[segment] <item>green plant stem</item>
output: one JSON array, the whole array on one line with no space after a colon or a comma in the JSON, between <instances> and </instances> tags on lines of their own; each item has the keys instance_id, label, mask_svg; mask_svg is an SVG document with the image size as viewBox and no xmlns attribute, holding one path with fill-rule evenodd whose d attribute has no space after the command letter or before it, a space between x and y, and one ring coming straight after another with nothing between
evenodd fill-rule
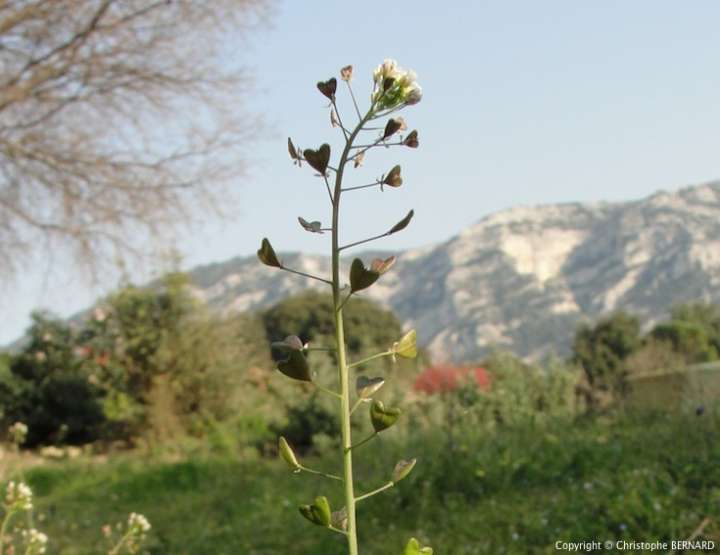
<instances>
[{"instance_id":1,"label":"green plant stem","mask_svg":"<svg viewBox=\"0 0 720 555\"><path fill-rule=\"evenodd\" d=\"M313 385L320 391L337 398L340 399L342 398L341 394L340 394L322 386L314 382L313 381Z\"/></svg>"},{"instance_id":2,"label":"green plant stem","mask_svg":"<svg viewBox=\"0 0 720 555\"><path fill-rule=\"evenodd\" d=\"M350 368L358 366L366 363L375 359L380 358L385 356L389 356L393 354L392 351L386 351L381 353L380 353L367 357L356 362L351 363L347 366Z\"/></svg>"},{"instance_id":3,"label":"green plant stem","mask_svg":"<svg viewBox=\"0 0 720 555\"><path fill-rule=\"evenodd\" d=\"M391 234L389 232L385 232L385 233L362 240L344 245L340 247L340 251L362 244L382 238L383 238Z\"/></svg>"},{"instance_id":4,"label":"green plant stem","mask_svg":"<svg viewBox=\"0 0 720 555\"><path fill-rule=\"evenodd\" d=\"M394 486L394 482L390 481L384 485L372 491L362 495L356 498L355 501L357 502L370 497L379 493Z\"/></svg>"},{"instance_id":5,"label":"green plant stem","mask_svg":"<svg viewBox=\"0 0 720 555\"><path fill-rule=\"evenodd\" d=\"M355 411L366 399L360 398L355 402L355 403L351 409L350 412L351 416Z\"/></svg>"},{"instance_id":6,"label":"green plant stem","mask_svg":"<svg viewBox=\"0 0 720 555\"><path fill-rule=\"evenodd\" d=\"M341 304L337 308L338 312L340 309L341 311L344 306L349 300L352 295L352 292L349 292L346 297L342 300Z\"/></svg>"},{"instance_id":7,"label":"green plant stem","mask_svg":"<svg viewBox=\"0 0 720 555\"><path fill-rule=\"evenodd\" d=\"M340 282L339 215L343 174L353 142L364 125L373 115L374 105L370 109L346 140L335 177L335 185L333 199L332 228L332 283L338 368L341 400L340 405L341 435L343 458L343 468L345 503L348 517L347 538L349 555L359 555L356 518L353 472L353 464L351 447L352 442L350 414L349 371L347 364L342 305L343 301L341 297Z\"/></svg>"},{"instance_id":8,"label":"green plant stem","mask_svg":"<svg viewBox=\"0 0 720 555\"><path fill-rule=\"evenodd\" d=\"M120 540L114 547L112 550L108 552L108 555L117 555L130 536L130 530L128 530L122 537Z\"/></svg>"},{"instance_id":9,"label":"green plant stem","mask_svg":"<svg viewBox=\"0 0 720 555\"><path fill-rule=\"evenodd\" d=\"M301 465L297 467L302 470L311 474L322 476L327 478L336 480L343 481L343 478L335 475L314 470Z\"/></svg>"},{"instance_id":10,"label":"green plant stem","mask_svg":"<svg viewBox=\"0 0 720 555\"><path fill-rule=\"evenodd\" d=\"M381 185L381 181L377 181L372 183L363 185L344 188L343 187L342 192L344 192L373 187Z\"/></svg>"},{"instance_id":11,"label":"green plant stem","mask_svg":"<svg viewBox=\"0 0 720 555\"><path fill-rule=\"evenodd\" d=\"M326 186L327 192L329 196L330 203L333 204L333 198L329 183L329 182L326 175L323 176Z\"/></svg>"},{"instance_id":12,"label":"green plant stem","mask_svg":"<svg viewBox=\"0 0 720 555\"><path fill-rule=\"evenodd\" d=\"M353 104L358 117L358 121L363 119L360 112L354 93L350 84L350 81L346 81L347 86L350 93Z\"/></svg>"},{"instance_id":13,"label":"green plant stem","mask_svg":"<svg viewBox=\"0 0 720 555\"><path fill-rule=\"evenodd\" d=\"M7 511L0 528L0 555L3 554L5 542L5 538L10 521L15 512L16 511Z\"/></svg>"},{"instance_id":14,"label":"green plant stem","mask_svg":"<svg viewBox=\"0 0 720 555\"><path fill-rule=\"evenodd\" d=\"M286 266L281 266L280 269L298 275L317 280L323 282L332 286L332 282L326 279L310 274L300 271L285 267Z\"/></svg>"},{"instance_id":15,"label":"green plant stem","mask_svg":"<svg viewBox=\"0 0 720 555\"><path fill-rule=\"evenodd\" d=\"M348 533L344 531L333 526L328 526L329 529L333 531L347 536L348 534Z\"/></svg>"},{"instance_id":16,"label":"green plant stem","mask_svg":"<svg viewBox=\"0 0 720 555\"><path fill-rule=\"evenodd\" d=\"M364 439L358 443L350 446L348 449L349 451L357 448L368 442L378 435L378 432L373 432L372 434Z\"/></svg>"},{"instance_id":17,"label":"green plant stem","mask_svg":"<svg viewBox=\"0 0 720 555\"><path fill-rule=\"evenodd\" d=\"M339 110L338 110L334 96L331 102L332 102L333 109L334 109L337 120L346 140L346 142L349 138L349 134L347 130L343 124L342 121Z\"/></svg>"}]
</instances>

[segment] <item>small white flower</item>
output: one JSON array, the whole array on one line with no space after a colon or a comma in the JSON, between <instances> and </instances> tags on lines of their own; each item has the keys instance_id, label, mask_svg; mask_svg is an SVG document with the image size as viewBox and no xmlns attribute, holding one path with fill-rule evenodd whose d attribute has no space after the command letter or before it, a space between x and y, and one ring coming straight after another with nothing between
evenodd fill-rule
<instances>
[{"instance_id":1,"label":"small white flower","mask_svg":"<svg viewBox=\"0 0 720 555\"><path fill-rule=\"evenodd\" d=\"M16 422L9 427L8 432L11 439L15 444L20 445L24 443L27 437L28 431L27 425L21 422Z\"/></svg>"},{"instance_id":2,"label":"small white flower","mask_svg":"<svg viewBox=\"0 0 720 555\"><path fill-rule=\"evenodd\" d=\"M45 553L48 540L47 535L35 529L31 529L22 531L22 535L27 546L26 555L41 555Z\"/></svg>"},{"instance_id":3,"label":"small white flower","mask_svg":"<svg viewBox=\"0 0 720 555\"><path fill-rule=\"evenodd\" d=\"M403 105L411 105L416 104L422 99L422 90L416 81L417 77L414 71L401 68L395 60L387 59L373 72L374 87L371 99L379 110L391 109ZM393 79L389 84L385 81L389 79Z\"/></svg>"},{"instance_id":4,"label":"small white flower","mask_svg":"<svg viewBox=\"0 0 720 555\"><path fill-rule=\"evenodd\" d=\"M381 87L384 81L389 78L396 79L401 75L401 70L394 59L386 59L383 63L378 66L374 72L373 76L376 84Z\"/></svg>"},{"instance_id":5,"label":"small white flower","mask_svg":"<svg viewBox=\"0 0 720 555\"><path fill-rule=\"evenodd\" d=\"M151 527L150 523L144 515L132 512L130 515L128 521L128 527L132 530L141 535L149 531Z\"/></svg>"},{"instance_id":6,"label":"small white flower","mask_svg":"<svg viewBox=\"0 0 720 555\"><path fill-rule=\"evenodd\" d=\"M26 511L32 509L32 491L28 485L23 482L18 483L11 481L7 484L5 502L8 510L15 510Z\"/></svg>"},{"instance_id":7,"label":"small white flower","mask_svg":"<svg viewBox=\"0 0 720 555\"><path fill-rule=\"evenodd\" d=\"M405 99L406 104L411 105L417 104L422 98L422 89L417 83L413 83L409 89L406 94L406 101Z\"/></svg>"}]
</instances>

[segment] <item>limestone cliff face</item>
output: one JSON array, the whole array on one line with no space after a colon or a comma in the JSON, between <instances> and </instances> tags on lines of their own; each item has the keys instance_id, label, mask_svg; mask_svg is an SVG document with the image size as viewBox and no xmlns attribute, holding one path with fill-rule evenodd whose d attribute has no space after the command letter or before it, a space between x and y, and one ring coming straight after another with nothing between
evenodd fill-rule
<instances>
[{"instance_id":1,"label":"limestone cliff face","mask_svg":"<svg viewBox=\"0 0 720 555\"><path fill-rule=\"evenodd\" d=\"M491 348L508 348L521 355L536 358L552 352L566 354L577 322L620 309L637 313L649 322L663 317L672 304L689 300L720 301L720 183L712 183L625 203L569 204L516 208L490 215L441 245L400 253L398 264L364 295L393 308L406 324L417 328L420 341L429 348L437 360L468 361L480 358ZM192 272L197 294L220 311L239 311L261 308L308 287L316 287L315 282L262 266L254 256L198 268ZM329 273L328 258L288 254L282 256L288 265L309 272ZM369 262L371 252L359 255Z\"/></svg>"}]
</instances>

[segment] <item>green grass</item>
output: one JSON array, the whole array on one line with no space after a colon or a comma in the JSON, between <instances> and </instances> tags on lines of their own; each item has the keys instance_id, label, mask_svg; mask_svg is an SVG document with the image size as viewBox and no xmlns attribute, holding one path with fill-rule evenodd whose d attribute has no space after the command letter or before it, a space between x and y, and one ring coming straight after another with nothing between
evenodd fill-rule
<instances>
[{"instance_id":1,"label":"green grass","mask_svg":"<svg viewBox=\"0 0 720 555\"><path fill-rule=\"evenodd\" d=\"M434 547L439 555L554 553L556 540L666 540L687 538L704 517L720 519L720 419L712 415L656 415L558 422L537 427L529 426L486 434L475 428L453 430L454 446L450 448L445 430L409 438L403 445L385 437L362 448L358 464L360 493L383 483L398 458L418 455L419 463L411 476L392 490L359 503L361 550L366 555L399 555L407 538L414 535ZM345 553L343 537L307 523L295 508L323 493L336 503L342 498L339 485L315 476L290 474L283 462L272 459L240 460L203 458L174 463L161 463L124 455L107 463L70 462L50 464L26 472L36 494L38 525L51 536L51 554L78 555L105 553L108 545L99 531L103 524L124 521L131 510L144 513L154 525L145 551L152 554L235 555L339 555ZM307 465L331 471L322 460L306 460Z\"/></svg>"}]
</instances>

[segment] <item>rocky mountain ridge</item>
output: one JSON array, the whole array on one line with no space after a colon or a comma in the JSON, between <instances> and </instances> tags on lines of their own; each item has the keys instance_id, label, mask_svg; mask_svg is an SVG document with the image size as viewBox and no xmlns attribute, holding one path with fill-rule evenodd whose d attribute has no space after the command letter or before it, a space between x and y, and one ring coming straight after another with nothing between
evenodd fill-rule
<instances>
[{"instance_id":1,"label":"rocky mountain ridge","mask_svg":"<svg viewBox=\"0 0 720 555\"><path fill-rule=\"evenodd\" d=\"M419 341L428 347L436 360L460 362L477 360L493 348L510 349L523 357L538 358L551 353L566 355L577 323L620 309L636 313L648 323L662 318L673 304L690 300L720 301L720 181L669 192L660 192L638 201L588 204L575 203L515 208L489 215L442 244L398 253L398 264L363 295L392 308L407 326L417 328ZM318 287L317 282L265 267L253 255L191 270L196 294L221 312L257 310L309 287ZM320 255L280 254L286 265L310 273L328 274L329 259ZM358 253L367 263L372 254Z\"/></svg>"}]
</instances>

